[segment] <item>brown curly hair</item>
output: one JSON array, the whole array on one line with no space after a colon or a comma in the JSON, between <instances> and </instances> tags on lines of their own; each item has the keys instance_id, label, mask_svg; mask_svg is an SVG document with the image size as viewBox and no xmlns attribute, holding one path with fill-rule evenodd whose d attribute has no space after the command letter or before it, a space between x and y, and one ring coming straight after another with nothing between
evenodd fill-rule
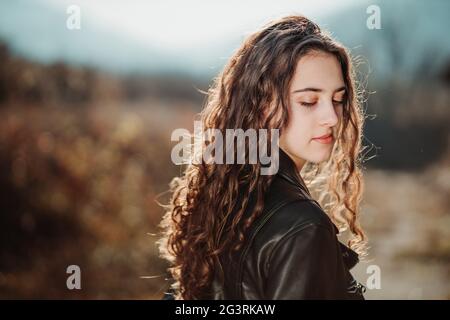
<instances>
[{"instance_id":1,"label":"brown curly hair","mask_svg":"<svg viewBox=\"0 0 450 320\"><path fill-rule=\"evenodd\" d=\"M366 237L359 223L359 204L363 190L360 153L364 116L349 53L344 47L319 28L317 24L302 16L288 16L272 22L248 37L230 59L209 90L207 102L200 116L204 129L219 129L223 134L227 128L240 129L278 128L282 132L289 120L288 89L299 58L313 51L322 51L335 55L341 65L347 92L338 136L329 161L319 164L307 163L302 170L302 175L310 190L333 221L342 230L348 227L352 234L348 244L360 254L365 253ZM264 207L264 196L273 180L273 175L260 175L261 163L229 164L206 163L200 156L201 162L188 164L182 176L174 178L170 184L171 200L160 224L162 236L157 242L162 257L170 262L168 271L173 279L172 289L175 293L175 299L203 299L210 288L219 259L220 254L240 249L244 242L246 230L261 213ZM250 218L243 219L244 212L249 204L250 194L256 195ZM229 228L224 228L228 219L232 219ZM192 159L199 159L197 154L191 154Z\"/></svg>"}]
</instances>

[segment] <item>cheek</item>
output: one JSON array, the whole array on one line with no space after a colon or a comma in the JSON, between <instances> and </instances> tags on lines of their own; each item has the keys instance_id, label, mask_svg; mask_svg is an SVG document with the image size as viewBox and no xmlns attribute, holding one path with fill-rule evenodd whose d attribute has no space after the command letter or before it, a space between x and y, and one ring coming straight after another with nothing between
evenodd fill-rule
<instances>
[{"instance_id":1,"label":"cheek","mask_svg":"<svg viewBox=\"0 0 450 320\"><path fill-rule=\"evenodd\" d=\"M311 122L308 115L303 112L299 107L298 109L293 112L292 115L290 130L290 134L291 138L295 139L299 142L305 143L310 140L311 128Z\"/></svg>"},{"instance_id":2,"label":"cheek","mask_svg":"<svg viewBox=\"0 0 450 320\"><path fill-rule=\"evenodd\" d=\"M285 143L291 147L294 147L295 149L307 147L307 146L311 140L310 139L311 130L310 125L308 118L298 112L293 112L292 116L290 120L290 124L286 128L282 137L279 138L285 142Z\"/></svg>"}]
</instances>

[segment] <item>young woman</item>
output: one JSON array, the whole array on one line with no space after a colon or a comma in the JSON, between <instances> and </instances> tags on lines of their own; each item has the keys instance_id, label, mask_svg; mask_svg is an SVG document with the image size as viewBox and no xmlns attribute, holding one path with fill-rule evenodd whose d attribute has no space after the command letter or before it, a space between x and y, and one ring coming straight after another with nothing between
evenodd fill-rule
<instances>
[{"instance_id":1,"label":"young woman","mask_svg":"<svg viewBox=\"0 0 450 320\"><path fill-rule=\"evenodd\" d=\"M302 16L289 16L270 23L247 38L231 58L210 89L208 102L200 115L204 129L217 129L225 134L226 129L280 129L277 143L279 164L276 174L262 175L262 162L252 163L190 163L181 178L176 178L171 182L172 198L161 224L163 234L158 243L162 257L170 262L171 288L164 298L185 299L363 299L364 286L356 282L349 271L358 261L365 248L366 238L359 222L359 205L363 187L359 156L364 117L355 88L355 81L350 57L346 49L321 30L318 25ZM339 231L350 229L348 247L337 239Z\"/></svg>"}]
</instances>

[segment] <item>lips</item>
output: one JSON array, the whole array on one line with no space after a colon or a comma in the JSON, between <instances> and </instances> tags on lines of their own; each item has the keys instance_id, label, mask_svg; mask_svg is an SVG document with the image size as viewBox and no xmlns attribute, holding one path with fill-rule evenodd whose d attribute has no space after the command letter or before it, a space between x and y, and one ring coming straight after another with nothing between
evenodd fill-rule
<instances>
[{"instance_id":1,"label":"lips","mask_svg":"<svg viewBox=\"0 0 450 320\"><path fill-rule=\"evenodd\" d=\"M313 141L317 142L321 144L331 144L334 140L333 136L330 132L330 134L324 135L320 137L314 138L313 137Z\"/></svg>"},{"instance_id":2,"label":"lips","mask_svg":"<svg viewBox=\"0 0 450 320\"><path fill-rule=\"evenodd\" d=\"M313 138L314 139L326 139L332 136L332 134L330 133L328 134L326 134L322 136Z\"/></svg>"}]
</instances>

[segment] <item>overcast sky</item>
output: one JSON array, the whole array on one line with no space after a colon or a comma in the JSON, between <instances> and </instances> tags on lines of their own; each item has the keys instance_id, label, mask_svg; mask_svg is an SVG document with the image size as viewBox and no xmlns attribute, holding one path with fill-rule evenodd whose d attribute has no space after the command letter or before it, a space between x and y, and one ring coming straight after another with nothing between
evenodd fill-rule
<instances>
[{"instance_id":1,"label":"overcast sky","mask_svg":"<svg viewBox=\"0 0 450 320\"><path fill-rule=\"evenodd\" d=\"M178 50L198 45L203 46L210 41L215 43L220 42L221 37L228 38L232 35L244 35L272 18L287 14L301 13L313 19L339 10L358 2L353 0L280 0L276 1L260 0L229 0L225 1L195 0L190 1L182 0L148 1L136 0L43 0L56 7L66 7L72 4L80 5L82 18L86 17L90 21L124 34L144 44L158 45L167 49Z\"/></svg>"}]
</instances>

